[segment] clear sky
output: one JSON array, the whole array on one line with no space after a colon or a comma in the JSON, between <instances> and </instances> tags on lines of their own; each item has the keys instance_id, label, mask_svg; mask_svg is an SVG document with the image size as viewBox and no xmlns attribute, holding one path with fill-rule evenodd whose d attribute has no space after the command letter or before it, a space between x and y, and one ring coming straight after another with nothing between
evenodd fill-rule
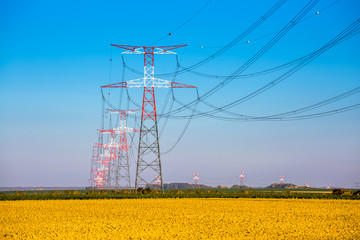
<instances>
[{"instance_id":1,"label":"clear sky","mask_svg":"<svg viewBox=\"0 0 360 240\"><path fill-rule=\"evenodd\" d=\"M213 0L195 16L191 18L208 1L66 1L15 1L0 2L0 163L0 186L88 186L92 146L97 140L97 130L101 125L101 101L100 86L109 83L120 82L122 73L121 48L110 47L109 43L136 45L162 45L189 44L184 48L176 51L181 65L189 66L211 55L239 35L274 5L277 1L261 1ZM245 184L252 186L265 186L278 181L280 175L284 175L287 182L303 186L307 180L313 186L323 187L327 184L334 186L353 187L356 182L360 182L360 109L324 117L297 121L264 121L230 122L205 117L193 119L184 136L174 150L162 156L164 182L192 182L192 172L200 172L200 183L212 185L232 185L238 183L239 170L245 171ZM261 116L276 114L304 107L327 99L360 86L360 33L329 50L287 79L256 97L230 110L238 114ZM292 61L321 47L360 17L360 3L356 0L321 0L312 10L276 44L243 73L246 74L268 69ZM288 0L275 14L238 44L195 71L215 75L230 75L275 36L309 1ZM236 79L205 101L218 106L235 101L280 76L285 70L247 79ZM178 75L175 81L197 86L200 96L222 80L186 73ZM187 121L170 119L161 139L161 150L166 151L173 145ZM169 55L155 57L155 73L165 73L174 71L176 66L175 56ZM307 113L316 113L333 110L360 103L360 93ZM176 97L183 102L190 102L196 98L195 90L175 90ZM124 56L128 66L143 71L141 55ZM163 97L167 89L156 90L158 107L164 106ZM125 81L140 77L126 69ZM131 91L133 98L140 100L141 92ZM199 103L198 111L210 110L205 104ZM132 159L132 181L135 163ZM113 95L111 101L119 102ZM111 69L109 58L113 59ZM181 106L174 103L174 109Z\"/></svg>"}]
</instances>

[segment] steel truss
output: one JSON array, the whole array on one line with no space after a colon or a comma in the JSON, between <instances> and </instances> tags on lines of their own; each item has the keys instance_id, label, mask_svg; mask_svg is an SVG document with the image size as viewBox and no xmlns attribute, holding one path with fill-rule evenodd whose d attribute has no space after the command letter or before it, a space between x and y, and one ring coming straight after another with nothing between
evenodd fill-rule
<instances>
[{"instance_id":1,"label":"steel truss","mask_svg":"<svg viewBox=\"0 0 360 240\"><path fill-rule=\"evenodd\" d=\"M163 179L162 175L160 153L160 146L159 142L157 117L155 95L155 88L197 88L189 85L158 79L154 77L154 54L176 54L168 50L176 49L187 45L162 46L156 47L135 46L110 44L113 46L129 50L121 54L144 54L144 78L143 78L102 86L102 88L144 88L140 132L136 172L135 189L142 187L152 187L160 181L162 193L164 190Z\"/></svg>"}]
</instances>

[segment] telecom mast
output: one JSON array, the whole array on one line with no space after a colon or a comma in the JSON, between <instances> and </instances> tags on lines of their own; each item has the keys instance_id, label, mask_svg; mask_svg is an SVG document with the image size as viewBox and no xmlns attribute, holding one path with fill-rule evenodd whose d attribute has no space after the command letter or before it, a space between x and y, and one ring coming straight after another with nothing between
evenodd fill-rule
<instances>
[{"instance_id":1,"label":"telecom mast","mask_svg":"<svg viewBox=\"0 0 360 240\"><path fill-rule=\"evenodd\" d=\"M240 175L238 176L240 179L240 186L243 186L243 179L245 176L243 171L240 171Z\"/></svg>"},{"instance_id":2,"label":"telecom mast","mask_svg":"<svg viewBox=\"0 0 360 240\"><path fill-rule=\"evenodd\" d=\"M110 44L113 46L128 50L121 54L144 54L144 78L102 86L101 88L144 88L143 97L141 121L138 154L135 187L136 190L139 186L148 187L158 180L153 175L160 177L162 193L164 190L163 181L161 168L160 151L158 132L157 117L154 87L163 88L195 88L194 86L158 79L154 77L154 54L176 54L168 50L176 49L187 45L162 46L156 47L135 46Z\"/></svg>"}]
</instances>

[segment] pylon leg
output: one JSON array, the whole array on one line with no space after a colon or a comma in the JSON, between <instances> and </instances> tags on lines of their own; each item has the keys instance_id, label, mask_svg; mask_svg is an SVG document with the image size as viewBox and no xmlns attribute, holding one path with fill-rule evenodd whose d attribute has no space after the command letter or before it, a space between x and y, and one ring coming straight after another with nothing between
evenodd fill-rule
<instances>
[{"instance_id":1,"label":"pylon leg","mask_svg":"<svg viewBox=\"0 0 360 240\"><path fill-rule=\"evenodd\" d=\"M161 167L160 152L156 111L155 96L154 87L144 87L142 111L140 132L139 145L139 150L138 154L135 187L137 190L140 187L149 187L155 183L157 179L156 176L160 176L161 189L164 193L164 188L163 184Z\"/></svg>"}]
</instances>

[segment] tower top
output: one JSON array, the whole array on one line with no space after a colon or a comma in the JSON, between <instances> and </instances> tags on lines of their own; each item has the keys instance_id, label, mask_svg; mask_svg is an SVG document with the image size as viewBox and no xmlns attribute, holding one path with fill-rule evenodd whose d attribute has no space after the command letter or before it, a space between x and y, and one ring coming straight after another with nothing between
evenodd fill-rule
<instances>
[{"instance_id":1,"label":"tower top","mask_svg":"<svg viewBox=\"0 0 360 240\"><path fill-rule=\"evenodd\" d=\"M109 45L125 49L130 51L123 52L123 54L149 54L151 51L151 54L175 54L175 53L168 51L175 49L187 46L187 44L183 45L162 46L153 46L149 47L143 46L125 45L111 44ZM158 51L153 51L156 50Z\"/></svg>"}]
</instances>

